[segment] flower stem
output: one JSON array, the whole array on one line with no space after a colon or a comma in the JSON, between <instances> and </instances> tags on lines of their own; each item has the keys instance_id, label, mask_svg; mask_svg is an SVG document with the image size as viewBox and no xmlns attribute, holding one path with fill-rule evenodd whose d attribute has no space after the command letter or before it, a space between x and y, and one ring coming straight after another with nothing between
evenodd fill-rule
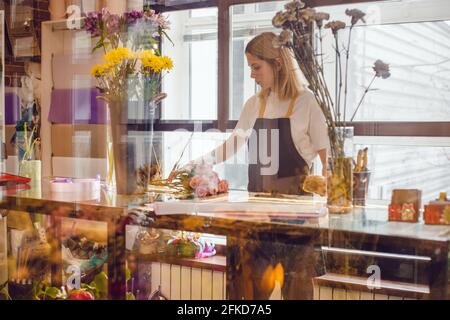
<instances>
[{"instance_id":1,"label":"flower stem","mask_svg":"<svg viewBox=\"0 0 450 320\"><path fill-rule=\"evenodd\" d=\"M338 32L337 34L336 32L335 37L337 60L336 72L337 72L336 80L339 79L339 86L337 92L337 99L336 103L337 109L337 120L340 121L341 117L341 99L342 85L343 87L342 80L342 73L341 56L339 48L338 37Z\"/></svg>"},{"instance_id":2,"label":"flower stem","mask_svg":"<svg viewBox=\"0 0 450 320\"><path fill-rule=\"evenodd\" d=\"M348 88L348 72L349 60L351 41L351 37L352 33L353 25L352 25L349 30L348 43L346 50L346 58L345 77L344 96L344 113L343 120L345 124L346 118L347 98Z\"/></svg>"},{"instance_id":3,"label":"flower stem","mask_svg":"<svg viewBox=\"0 0 450 320\"><path fill-rule=\"evenodd\" d=\"M375 74L370 83L364 92L363 96L362 96L360 101L359 102L356 109L351 118L350 121L351 122L353 121L355 116L359 109L366 95L369 91L371 86L376 78L376 76Z\"/></svg>"}]
</instances>

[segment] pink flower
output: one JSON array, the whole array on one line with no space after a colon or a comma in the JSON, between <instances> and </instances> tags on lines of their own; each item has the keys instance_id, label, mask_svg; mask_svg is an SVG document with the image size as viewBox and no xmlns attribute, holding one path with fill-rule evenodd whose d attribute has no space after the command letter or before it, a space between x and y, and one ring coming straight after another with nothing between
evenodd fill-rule
<instances>
[{"instance_id":1,"label":"pink flower","mask_svg":"<svg viewBox=\"0 0 450 320\"><path fill-rule=\"evenodd\" d=\"M218 173L212 172L207 175L204 176L205 182L207 182L210 186L215 187L217 186L220 180L217 174Z\"/></svg>"},{"instance_id":2,"label":"pink flower","mask_svg":"<svg viewBox=\"0 0 450 320\"><path fill-rule=\"evenodd\" d=\"M221 180L218 185L218 192L220 193L224 193L228 192L228 190L229 186L227 181L225 180Z\"/></svg>"},{"instance_id":3,"label":"pink flower","mask_svg":"<svg viewBox=\"0 0 450 320\"><path fill-rule=\"evenodd\" d=\"M205 186L201 185L199 185L195 190L195 196L199 198L203 198L207 196L208 194L208 190Z\"/></svg>"},{"instance_id":4,"label":"pink flower","mask_svg":"<svg viewBox=\"0 0 450 320\"><path fill-rule=\"evenodd\" d=\"M218 192L218 187L212 187L210 186L209 190L209 194L212 195L216 195Z\"/></svg>"},{"instance_id":5,"label":"pink flower","mask_svg":"<svg viewBox=\"0 0 450 320\"><path fill-rule=\"evenodd\" d=\"M209 175L212 171L213 173L212 167L213 166L207 163L203 163L201 164L197 164L194 169L195 174L200 175Z\"/></svg>"},{"instance_id":6,"label":"pink flower","mask_svg":"<svg viewBox=\"0 0 450 320\"><path fill-rule=\"evenodd\" d=\"M189 185L192 189L196 189L199 185L201 181L201 177L197 175L190 179Z\"/></svg>"}]
</instances>

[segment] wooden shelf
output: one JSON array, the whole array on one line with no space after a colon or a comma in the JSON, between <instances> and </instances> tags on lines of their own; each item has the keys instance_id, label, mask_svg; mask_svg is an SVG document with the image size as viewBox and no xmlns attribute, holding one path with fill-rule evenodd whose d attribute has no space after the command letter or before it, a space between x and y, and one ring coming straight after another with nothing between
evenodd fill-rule
<instances>
[{"instance_id":1,"label":"wooden shelf","mask_svg":"<svg viewBox=\"0 0 450 320\"><path fill-rule=\"evenodd\" d=\"M419 299L428 299L430 292L429 286L425 285L382 280L380 282L380 289L370 290L367 285L367 278L348 275L344 275L329 273L315 278L314 281L316 285L321 286L346 289L349 290L371 292L379 294L391 295Z\"/></svg>"},{"instance_id":2,"label":"wooden shelf","mask_svg":"<svg viewBox=\"0 0 450 320\"><path fill-rule=\"evenodd\" d=\"M80 18L68 19L54 20L42 22L44 26L51 26L52 30L52 31L73 30L79 30L83 28L85 19L86 18L82 17ZM69 23L73 23L78 26L74 28L69 28Z\"/></svg>"},{"instance_id":3,"label":"wooden shelf","mask_svg":"<svg viewBox=\"0 0 450 320\"><path fill-rule=\"evenodd\" d=\"M218 254L214 256L206 258L197 259L193 258L186 258L172 257L160 255L151 254L147 255L143 254L139 254L137 258L141 261L157 262L177 265L189 267L194 268L199 268L222 272L226 272L226 256Z\"/></svg>"}]
</instances>

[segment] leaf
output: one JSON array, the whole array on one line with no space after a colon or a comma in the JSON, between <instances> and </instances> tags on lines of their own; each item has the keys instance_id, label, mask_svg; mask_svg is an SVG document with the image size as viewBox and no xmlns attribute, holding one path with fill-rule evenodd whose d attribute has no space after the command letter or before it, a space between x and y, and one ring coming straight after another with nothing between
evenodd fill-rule
<instances>
[{"instance_id":1,"label":"leaf","mask_svg":"<svg viewBox=\"0 0 450 320\"><path fill-rule=\"evenodd\" d=\"M100 299L107 299L108 297L108 279L107 275L103 272L101 272L95 276L94 281L90 284L95 286L98 291L98 294Z\"/></svg>"},{"instance_id":2,"label":"leaf","mask_svg":"<svg viewBox=\"0 0 450 320\"><path fill-rule=\"evenodd\" d=\"M126 282L128 282L131 278L131 272L129 268L127 268L126 271Z\"/></svg>"},{"instance_id":3,"label":"leaf","mask_svg":"<svg viewBox=\"0 0 450 320\"><path fill-rule=\"evenodd\" d=\"M94 281L89 284L82 283L80 286L83 290L87 291L93 295L96 300L100 299L100 295L97 286Z\"/></svg>"},{"instance_id":4,"label":"leaf","mask_svg":"<svg viewBox=\"0 0 450 320\"><path fill-rule=\"evenodd\" d=\"M53 299L57 299L56 298L61 296L61 292L58 288L54 287L47 287L44 293L44 297L49 297Z\"/></svg>"},{"instance_id":5,"label":"leaf","mask_svg":"<svg viewBox=\"0 0 450 320\"><path fill-rule=\"evenodd\" d=\"M167 31L162 30L161 33L162 34L171 42L174 47L175 45L174 43L166 32Z\"/></svg>"},{"instance_id":6,"label":"leaf","mask_svg":"<svg viewBox=\"0 0 450 320\"><path fill-rule=\"evenodd\" d=\"M92 53L93 53L98 49L99 49L104 46L103 41L103 39L100 39L96 44L94 48L92 49Z\"/></svg>"}]
</instances>

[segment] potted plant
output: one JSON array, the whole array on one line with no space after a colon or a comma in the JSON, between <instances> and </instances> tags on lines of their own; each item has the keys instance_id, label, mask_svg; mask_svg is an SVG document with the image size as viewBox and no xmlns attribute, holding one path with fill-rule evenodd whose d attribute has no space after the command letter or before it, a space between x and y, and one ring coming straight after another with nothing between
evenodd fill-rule
<instances>
[{"instance_id":1,"label":"potted plant","mask_svg":"<svg viewBox=\"0 0 450 320\"><path fill-rule=\"evenodd\" d=\"M19 149L19 175L30 178L33 184L41 180L41 160L38 160L36 156L36 152L40 145L40 138L38 137L36 127L34 126L30 129L26 122L22 123L23 130L22 143L18 143Z\"/></svg>"}]
</instances>

